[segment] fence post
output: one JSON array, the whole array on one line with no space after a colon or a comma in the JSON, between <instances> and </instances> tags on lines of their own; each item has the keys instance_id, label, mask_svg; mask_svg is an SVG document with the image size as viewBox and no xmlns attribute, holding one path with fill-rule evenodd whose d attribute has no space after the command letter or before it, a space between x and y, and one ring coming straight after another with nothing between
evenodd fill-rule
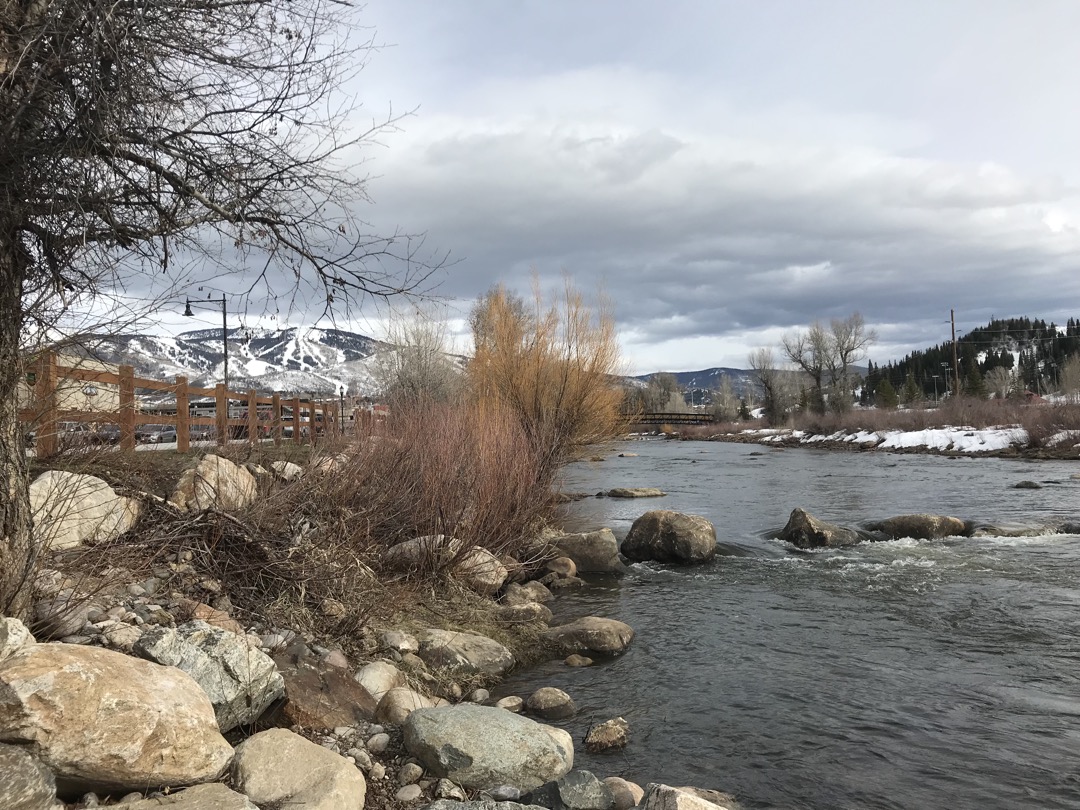
<instances>
[{"instance_id":1,"label":"fence post","mask_svg":"<svg viewBox=\"0 0 1080 810\"><path fill-rule=\"evenodd\" d=\"M51 351L46 351L39 357L39 371L34 393L38 399L36 411L40 414L36 442L39 456L52 456L59 450L59 423L57 395L58 385L56 355Z\"/></svg>"},{"instance_id":2,"label":"fence post","mask_svg":"<svg viewBox=\"0 0 1080 810\"><path fill-rule=\"evenodd\" d=\"M301 429L300 406L300 400L298 396L293 399L293 439L296 444L302 444Z\"/></svg>"},{"instance_id":3,"label":"fence post","mask_svg":"<svg viewBox=\"0 0 1080 810\"><path fill-rule=\"evenodd\" d=\"M184 454L190 450L190 418L188 384L187 376L180 375L176 376L177 438L177 451Z\"/></svg>"},{"instance_id":4,"label":"fence post","mask_svg":"<svg viewBox=\"0 0 1080 810\"><path fill-rule=\"evenodd\" d=\"M259 438L258 435L259 426L257 404L256 400L257 394L256 389L249 389L247 403L247 417L248 423L247 428L249 444L253 445L257 443Z\"/></svg>"},{"instance_id":5,"label":"fence post","mask_svg":"<svg viewBox=\"0 0 1080 810\"><path fill-rule=\"evenodd\" d=\"M215 387L216 411L216 425L218 436L218 442L219 446L225 446L228 441L228 402L227 389L223 383L218 383Z\"/></svg>"},{"instance_id":6,"label":"fence post","mask_svg":"<svg viewBox=\"0 0 1080 810\"><path fill-rule=\"evenodd\" d=\"M136 413L134 367L122 364L119 368L119 412L120 446L122 450L130 451L135 449L136 444L135 433L135 419Z\"/></svg>"},{"instance_id":7,"label":"fence post","mask_svg":"<svg viewBox=\"0 0 1080 810\"><path fill-rule=\"evenodd\" d=\"M274 392L272 396L272 407L273 411L272 418L272 431L274 444L278 446L281 444L282 436L281 418L282 414L280 396L279 392Z\"/></svg>"}]
</instances>

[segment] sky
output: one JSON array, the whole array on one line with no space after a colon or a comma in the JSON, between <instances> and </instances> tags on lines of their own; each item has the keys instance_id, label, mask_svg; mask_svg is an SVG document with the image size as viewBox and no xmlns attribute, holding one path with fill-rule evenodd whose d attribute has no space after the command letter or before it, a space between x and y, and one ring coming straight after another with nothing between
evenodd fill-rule
<instances>
[{"instance_id":1,"label":"sky","mask_svg":"<svg viewBox=\"0 0 1080 810\"><path fill-rule=\"evenodd\" d=\"M859 311L880 336L870 355L878 363L948 339L951 308L960 333L998 317L1026 315L1060 321L1080 314L1080 47L1080 3L1070 0L874 0L786 0L670 2L535 0L370 0L360 15L382 46L349 88L364 105L358 118L412 110L396 132L386 132L363 152L371 201L359 215L377 229L425 232L428 246L451 254L438 288L458 329L472 299L497 282L527 292L534 274L545 287L568 275L587 295L601 290L612 300L629 373L745 365L750 349L777 344L784 333Z\"/></svg>"}]
</instances>

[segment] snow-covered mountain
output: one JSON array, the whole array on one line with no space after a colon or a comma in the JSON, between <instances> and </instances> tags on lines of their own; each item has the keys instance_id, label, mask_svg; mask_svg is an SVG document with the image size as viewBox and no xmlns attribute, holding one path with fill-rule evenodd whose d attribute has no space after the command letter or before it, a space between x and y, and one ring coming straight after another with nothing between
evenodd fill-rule
<instances>
[{"instance_id":1,"label":"snow-covered mountain","mask_svg":"<svg viewBox=\"0 0 1080 810\"><path fill-rule=\"evenodd\" d=\"M350 395L375 393L372 368L378 352L393 351L392 346L367 336L342 330L293 327L279 330L239 328L228 331L229 384L231 389L336 395L343 384ZM210 387L224 379L222 330L207 329L183 333L175 337L144 335L95 336L86 342L84 352L105 362L132 365L138 377L170 381L177 375L187 375L190 383L197 386Z\"/></svg>"}]
</instances>

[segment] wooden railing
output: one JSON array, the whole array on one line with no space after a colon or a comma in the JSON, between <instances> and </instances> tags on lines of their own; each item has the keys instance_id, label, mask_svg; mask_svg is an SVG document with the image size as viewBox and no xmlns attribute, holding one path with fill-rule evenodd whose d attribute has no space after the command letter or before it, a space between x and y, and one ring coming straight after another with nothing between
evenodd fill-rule
<instances>
[{"instance_id":1,"label":"wooden railing","mask_svg":"<svg viewBox=\"0 0 1080 810\"><path fill-rule=\"evenodd\" d=\"M37 453L46 457L60 450L62 434L60 425L65 422L115 424L119 426L120 448L130 450L136 447L136 426L147 424L173 425L176 429L178 452L189 451L192 426L212 426L217 443L224 446L231 437L244 438L252 444L265 437L281 445L286 429L291 427L291 440L298 444L317 441L318 435L344 434L346 427L338 402L302 400L298 397L283 397L278 393L263 396L253 389L245 392L227 391L222 383L211 389L191 386L185 376L177 376L173 383L135 377L133 366L119 365L118 373L60 365L55 352L44 352L27 367L31 406L20 410L19 417L28 430L34 430ZM117 386L119 406L116 410L62 409L62 380ZM140 411L136 394L138 390L160 391L175 397L176 415ZM214 397L214 416L191 416L190 405L193 397ZM244 414L238 418L229 418L230 410ZM284 415L284 409L292 410L290 415Z\"/></svg>"},{"instance_id":2,"label":"wooden railing","mask_svg":"<svg viewBox=\"0 0 1080 810\"><path fill-rule=\"evenodd\" d=\"M653 425L674 424L708 424L714 421L712 414L695 412L687 413L667 413L653 412L648 413L624 414L624 419L631 424L648 424Z\"/></svg>"}]
</instances>

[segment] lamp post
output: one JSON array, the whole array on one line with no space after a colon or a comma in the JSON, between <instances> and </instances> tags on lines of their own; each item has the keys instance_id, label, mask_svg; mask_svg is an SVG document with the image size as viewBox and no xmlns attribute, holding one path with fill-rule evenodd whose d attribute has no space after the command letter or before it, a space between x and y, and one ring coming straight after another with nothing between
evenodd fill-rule
<instances>
[{"instance_id":1,"label":"lamp post","mask_svg":"<svg viewBox=\"0 0 1080 810\"><path fill-rule=\"evenodd\" d=\"M229 389L228 359L227 317L226 302L226 296L222 294L220 301L213 301L214 306L220 303L222 315L222 336L224 356L223 366L224 385L227 393ZM192 306L191 300L187 298L185 310L183 314L187 317L193 317ZM195 302L195 306L206 306L212 299L208 299L208 302Z\"/></svg>"},{"instance_id":2,"label":"lamp post","mask_svg":"<svg viewBox=\"0 0 1080 810\"><path fill-rule=\"evenodd\" d=\"M343 384L339 386L339 412L338 416L339 426L339 431L341 435L344 435L345 430L344 419L344 396L346 389Z\"/></svg>"},{"instance_id":3,"label":"lamp post","mask_svg":"<svg viewBox=\"0 0 1080 810\"><path fill-rule=\"evenodd\" d=\"M937 381L941 375L931 375L934 381L935 393L935 402L939 400L938 393L938 388Z\"/></svg>"}]
</instances>

